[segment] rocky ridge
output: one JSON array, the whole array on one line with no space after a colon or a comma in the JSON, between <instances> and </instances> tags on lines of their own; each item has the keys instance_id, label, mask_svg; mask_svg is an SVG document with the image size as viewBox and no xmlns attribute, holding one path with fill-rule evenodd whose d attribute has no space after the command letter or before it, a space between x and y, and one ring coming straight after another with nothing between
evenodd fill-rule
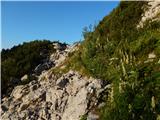
<instances>
[{"instance_id":1,"label":"rocky ridge","mask_svg":"<svg viewBox=\"0 0 160 120\"><path fill-rule=\"evenodd\" d=\"M92 78L88 78L79 74L78 72L70 70L70 71L66 73L61 75L60 77L53 74L52 69L48 69L50 70L45 70L39 75L37 80L33 80L28 84L16 86L11 93L10 97L6 97L2 99L1 110L2 119L7 120L63 120L79 120L82 115L89 113L88 120L92 120L92 118L98 119L98 115L92 114L91 108L100 104L99 99L104 90L110 89L110 85L108 85L103 81ZM50 59L54 64L53 68L62 64L65 59L67 58L68 54L78 49L77 44L72 46L68 46L63 51L57 48L57 52L51 55Z\"/></svg>"},{"instance_id":2,"label":"rocky ridge","mask_svg":"<svg viewBox=\"0 0 160 120\"><path fill-rule=\"evenodd\" d=\"M63 65L64 62L68 55L78 49L78 44L71 46L62 46L58 43L54 43L53 46L57 51L48 58L47 58L43 64L38 65L35 69L37 80L33 80L27 84L23 85L16 86L11 93L10 97L6 97L2 99L1 109L1 113L2 119L7 120L80 120L82 115L87 115L87 120L99 120L99 115L94 113L94 108L99 107L104 105L102 101L98 98L102 98L102 93L109 89L110 98L112 102L114 100L113 95L113 88L110 84L104 83L106 82L102 80L89 77L83 76L76 71L71 70L68 72L59 76L56 75L52 70L57 67ZM150 1L152 2L148 2L148 7L143 15L141 20L137 27L142 27L146 20L150 20L154 21L160 18L156 16L160 13L156 10L160 10L159 2L154 2ZM152 62L156 58L156 54L152 51L148 56L148 60L144 63ZM121 88L125 85L125 81L124 83L120 83L119 88L120 92L122 90ZM21 81L27 79L27 76L23 76ZM154 97L152 97L152 101L154 101ZM111 59L111 61L116 58ZM152 105L155 106L155 104Z\"/></svg>"}]
</instances>

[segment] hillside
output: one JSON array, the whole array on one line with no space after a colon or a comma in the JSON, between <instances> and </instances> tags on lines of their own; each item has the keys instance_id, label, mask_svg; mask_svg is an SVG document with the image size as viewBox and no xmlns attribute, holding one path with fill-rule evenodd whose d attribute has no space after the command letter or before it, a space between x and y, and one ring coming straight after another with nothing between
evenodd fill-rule
<instances>
[{"instance_id":1,"label":"hillside","mask_svg":"<svg viewBox=\"0 0 160 120\"><path fill-rule=\"evenodd\" d=\"M83 32L84 36L84 41L77 43L72 46L55 42L44 41L39 43L38 41L29 43L7 50L2 50L2 90L6 91L7 87L10 87L11 81L7 81L12 78L22 81L17 84L12 84L12 88L8 96L4 95L1 108L2 110L2 119L12 119L16 120L20 119L33 120L112 120L160 120L160 2L153 1L147 2L142 1L130 2L124 2L122 1L109 15L104 17L102 21L100 21L98 25L91 29L86 27ZM41 69L41 65L52 63L45 69ZM32 76L30 79L23 77L25 75ZM40 54L44 49L46 54ZM29 50L22 54L22 50ZM37 57L31 58L32 54Z\"/></svg>"},{"instance_id":2,"label":"hillside","mask_svg":"<svg viewBox=\"0 0 160 120\"><path fill-rule=\"evenodd\" d=\"M53 63L49 63L48 56L49 58L50 54L55 52L56 51L52 44L54 43L46 40L40 41L36 40L28 43L23 43L23 45L14 46L13 48L9 49L2 49L1 55L2 71L2 82L1 80L2 86L2 95L4 95L10 92L13 88L16 85L25 84L19 80L22 77L26 74L28 74L28 81L25 81L25 83L29 82L30 81L37 76L33 75L38 73L34 70L36 66L46 63L51 64ZM59 44L65 47L67 45L65 44Z\"/></svg>"},{"instance_id":3,"label":"hillside","mask_svg":"<svg viewBox=\"0 0 160 120\"><path fill-rule=\"evenodd\" d=\"M133 120L141 119L148 120L157 119L160 109L160 63L160 20L159 22L160 16L160 10L159 3L153 2L121 2L119 6L111 12L111 14L105 17L93 31L89 30L85 32L85 40L82 44L79 51L76 54L71 60L70 66L76 69L76 70L80 69L84 73L88 74L97 78L103 79L112 85L110 96L106 95L107 98L104 99L105 106L96 111L100 111L101 120Z\"/></svg>"}]
</instances>

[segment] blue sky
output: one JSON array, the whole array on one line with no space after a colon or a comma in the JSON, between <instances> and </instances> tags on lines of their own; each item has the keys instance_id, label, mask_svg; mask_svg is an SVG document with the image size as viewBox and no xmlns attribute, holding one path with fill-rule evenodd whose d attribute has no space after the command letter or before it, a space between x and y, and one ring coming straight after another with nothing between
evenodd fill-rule
<instances>
[{"instance_id":1,"label":"blue sky","mask_svg":"<svg viewBox=\"0 0 160 120\"><path fill-rule=\"evenodd\" d=\"M47 39L52 41L54 40L58 40L61 42L65 42L71 44L75 42L83 39L82 34L83 29L85 26L89 26L90 24L94 25L94 24L99 22L102 18L110 12L117 6L119 2L118 1L114 1L110 2L109 1L103 2L88 2L84 1L78 2L58 2L54 1L42 2L35 2L31 1L25 2L24 1L18 2L13 2L9 1L7 2L2 2L1 7L2 7L1 11L2 19L1 25L2 23L2 48L10 48L15 45L25 42L37 39Z\"/></svg>"}]
</instances>

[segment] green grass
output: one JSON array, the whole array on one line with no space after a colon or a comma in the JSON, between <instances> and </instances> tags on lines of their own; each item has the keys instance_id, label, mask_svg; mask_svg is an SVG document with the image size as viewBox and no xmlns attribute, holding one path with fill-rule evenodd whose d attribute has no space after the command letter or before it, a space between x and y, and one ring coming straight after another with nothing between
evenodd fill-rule
<instances>
[{"instance_id":1,"label":"green grass","mask_svg":"<svg viewBox=\"0 0 160 120\"><path fill-rule=\"evenodd\" d=\"M137 25L141 19L141 15L144 11L140 8L147 3L143 2L121 2L119 6L110 13L110 15L106 16L93 31L85 31L84 36L85 40L83 41L81 46L78 52L73 55L69 60L69 68L72 68L82 72L83 73L93 77L102 79L107 81L113 85L113 101L108 101L109 98L106 99L106 106L100 109L101 113L100 118L102 120L156 120L160 112L160 100L159 95L160 91L159 82L160 72L160 67L158 61L160 58L160 22L156 21L152 22L146 21L143 28L137 29ZM149 62L145 63L148 59L148 54L153 52L156 54L156 58ZM153 95L155 99L155 109L151 106ZM108 96L105 93L104 96Z\"/></svg>"}]
</instances>

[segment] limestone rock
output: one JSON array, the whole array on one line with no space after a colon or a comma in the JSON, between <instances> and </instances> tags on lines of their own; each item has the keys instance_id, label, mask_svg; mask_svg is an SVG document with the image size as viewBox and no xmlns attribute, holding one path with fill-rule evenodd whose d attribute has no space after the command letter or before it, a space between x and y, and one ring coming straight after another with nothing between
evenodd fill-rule
<instances>
[{"instance_id":1,"label":"limestone rock","mask_svg":"<svg viewBox=\"0 0 160 120\"><path fill-rule=\"evenodd\" d=\"M23 94L23 90L24 86L22 85L20 86L15 87L11 94L15 99L20 99L21 98Z\"/></svg>"},{"instance_id":2,"label":"limestone rock","mask_svg":"<svg viewBox=\"0 0 160 120\"><path fill-rule=\"evenodd\" d=\"M64 48L56 48L58 52L51 54L49 61L54 64L46 68L43 66L47 61L36 67L37 75L36 73L37 80L33 80L25 85L20 85L15 87L11 93L10 97L2 99L1 114L2 112L2 119L9 120L79 120L81 116L88 113L93 106L97 105L99 97L100 97L101 93L107 89L106 84L101 80L90 77L90 78L83 76L77 72L72 70L66 73L59 76L53 74L52 70L47 70L51 67L55 67L61 65L62 65L68 54L78 49L78 44L74 44L73 46L68 46ZM21 78L22 81L27 79L29 77L26 75Z\"/></svg>"},{"instance_id":3,"label":"limestone rock","mask_svg":"<svg viewBox=\"0 0 160 120\"><path fill-rule=\"evenodd\" d=\"M87 120L99 120L99 116L98 115L91 112L88 114Z\"/></svg>"},{"instance_id":4,"label":"limestone rock","mask_svg":"<svg viewBox=\"0 0 160 120\"><path fill-rule=\"evenodd\" d=\"M153 59L157 57L156 56L154 52L153 52L149 54L148 57L149 59Z\"/></svg>"},{"instance_id":5,"label":"limestone rock","mask_svg":"<svg viewBox=\"0 0 160 120\"><path fill-rule=\"evenodd\" d=\"M141 27L139 28L143 27L144 22L148 20L154 21L157 20L155 21L160 20L160 17L158 16L157 16L160 12L160 1L154 0L152 1L148 1L147 9L142 16L141 20L137 26L137 28Z\"/></svg>"},{"instance_id":6,"label":"limestone rock","mask_svg":"<svg viewBox=\"0 0 160 120\"><path fill-rule=\"evenodd\" d=\"M21 79L22 82L26 81L28 79L28 75L26 75L28 74L24 75Z\"/></svg>"},{"instance_id":7,"label":"limestone rock","mask_svg":"<svg viewBox=\"0 0 160 120\"><path fill-rule=\"evenodd\" d=\"M88 97L87 90L84 88L82 88L76 95L75 97L69 96L66 108L62 117L62 120L76 120L80 119L80 116L85 114L87 110L87 103L89 102L87 98Z\"/></svg>"},{"instance_id":8,"label":"limestone rock","mask_svg":"<svg viewBox=\"0 0 160 120\"><path fill-rule=\"evenodd\" d=\"M39 80L35 81L32 81L26 85L22 85L15 87L10 97L8 98L4 98L3 103L1 107L2 111L2 118L7 120L12 119L26 119L39 120L43 119L50 120L50 119L57 120L79 120L81 116L89 112L91 107L92 108L95 104L96 106L98 101L97 99L101 96L99 95L108 87L104 87L102 81L97 79L84 77L77 72L73 71L69 71L68 73L64 74L58 78L57 79L48 71L49 72L44 72L40 77L39 75ZM46 80L41 79L43 78L44 76Z\"/></svg>"}]
</instances>

